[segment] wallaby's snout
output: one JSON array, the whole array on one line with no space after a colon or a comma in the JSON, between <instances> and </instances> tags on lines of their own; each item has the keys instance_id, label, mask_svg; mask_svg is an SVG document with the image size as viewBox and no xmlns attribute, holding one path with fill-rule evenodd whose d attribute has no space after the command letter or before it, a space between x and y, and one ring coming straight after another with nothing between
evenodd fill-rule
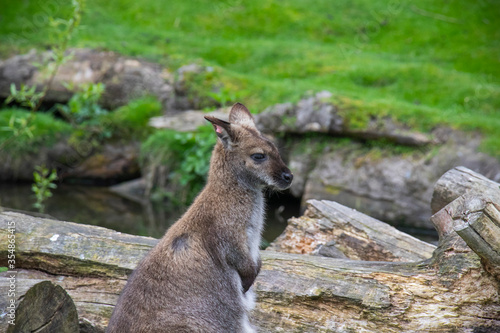
<instances>
[{"instance_id":1,"label":"wallaby's snout","mask_svg":"<svg viewBox=\"0 0 500 333\"><path fill-rule=\"evenodd\" d=\"M283 169L281 176L282 185L283 185L280 189L284 190L285 189L289 188L291 186L293 179L293 175L290 170L287 167Z\"/></svg>"}]
</instances>

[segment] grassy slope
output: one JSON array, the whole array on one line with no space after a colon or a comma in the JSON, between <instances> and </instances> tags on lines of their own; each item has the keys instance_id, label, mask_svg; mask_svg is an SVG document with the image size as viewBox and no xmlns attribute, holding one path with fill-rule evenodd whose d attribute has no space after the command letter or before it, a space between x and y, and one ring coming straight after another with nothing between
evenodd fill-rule
<instances>
[{"instance_id":1,"label":"grassy slope","mask_svg":"<svg viewBox=\"0 0 500 333\"><path fill-rule=\"evenodd\" d=\"M388 114L419 129L428 129L439 123L446 123L456 127L481 130L486 136L484 149L500 156L500 33L500 3L492 0L472 1L376 1L372 0L340 1L310 1L226 0L222 1L88 0L81 30L71 43L76 46L98 47L149 58L174 68L194 61L220 68L222 81L234 91L234 95L255 110L260 110L273 103L298 100L307 91L329 90L355 106L356 117L363 118L367 113ZM0 54L7 55L14 51L22 51L31 47L44 48L52 44L47 32L47 17L68 13L69 0L51 0L42 8L39 1L10 1L2 6L2 21L0 25Z\"/></svg>"}]
</instances>

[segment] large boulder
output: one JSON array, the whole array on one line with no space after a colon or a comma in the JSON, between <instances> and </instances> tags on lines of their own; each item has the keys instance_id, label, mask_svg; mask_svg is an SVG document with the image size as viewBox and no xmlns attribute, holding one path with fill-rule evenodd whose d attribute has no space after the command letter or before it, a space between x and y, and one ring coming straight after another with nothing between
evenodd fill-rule
<instances>
[{"instance_id":1,"label":"large boulder","mask_svg":"<svg viewBox=\"0 0 500 333\"><path fill-rule=\"evenodd\" d=\"M35 152L15 157L8 154L2 154L3 158L0 168L0 181L10 181L14 180L27 181L32 181L34 168L39 165L45 165L48 169L57 168L60 179L70 179L82 181L90 181L94 183L114 183L135 178L140 175L140 168L138 160L139 152L139 144L135 142L124 143L107 143L98 148L83 144L75 146L64 142L60 142L51 147L45 147Z\"/></svg>"},{"instance_id":2,"label":"large boulder","mask_svg":"<svg viewBox=\"0 0 500 333\"><path fill-rule=\"evenodd\" d=\"M70 58L60 66L44 99L44 103L50 104L61 103L67 103L79 85L91 83L104 83L106 87L100 102L104 108L113 109L127 104L132 99L147 95L155 95L162 104L164 109L169 109L173 101L174 90L173 85L173 75L159 64L153 63L138 59L123 56L113 52L87 49L72 49L66 52ZM40 91L50 80L50 74L55 64L53 60L53 53L49 51L41 53L32 51L27 54L15 56L0 62L0 98L6 98L10 93L10 86L13 82L18 88L21 84L37 86ZM48 64L40 68L35 65L38 64ZM73 86L70 90L68 85Z\"/></svg>"},{"instance_id":3,"label":"large boulder","mask_svg":"<svg viewBox=\"0 0 500 333\"><path fill-rule=\"evenodd\" d=\"M500 180L500 161L477 150L481 139L473 134L457 133L444 145L427 150L420 150L407 154L397 154L386 152L375 154L371 151L363 148L363 144L354 142L347 145L327 147L321 154L317 154L314 162L299 155L291 156L291 164L301 165L314 163L312 171L307 175L302 194L303 202L315 198L333 200L381 220L402 226L432 229L430 221L431 211L430 206L434 184L445 171L459 165L463 165L496 181ZM296 193L301 193L297 188Z\"/></svg>"},{"instance_id":4,"label":"large boulder","mask_svg":"<svg viewBox=\"0 0 500 333\"><path fill-rule=\"evenodd\" d=\"M418 132L403 124L395 122L392 118L388 117L377 118L372 116L364 128L358 128L350 123L350 114L344 112L340 112L338 106L331 100L332 94L327 91L322 91L313 96L307 97L294 104L290 103L278 104L269 107L256 117L256 122L260 130L264 133L287 133L292 134L321 133L339 136L351 137L365 140L374 139L382 139L399 144L414 146L424 146L437 142L433 136Z\"/></svg>"}]
</instances>

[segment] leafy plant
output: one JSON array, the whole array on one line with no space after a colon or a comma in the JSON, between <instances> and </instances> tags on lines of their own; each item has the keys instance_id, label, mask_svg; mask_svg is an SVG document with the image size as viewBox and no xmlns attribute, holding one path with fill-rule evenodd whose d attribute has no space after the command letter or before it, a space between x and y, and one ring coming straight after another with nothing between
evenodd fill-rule
<instances>
[{"instance_id":1,"label":"leafy plant","mask_svg":"<svg viewBox=\"0 0 500 333\"><path fill-rule=\"evenodd\" d=\"M67 105L57 104L57 110L74 125L81 124L85 122L95 123L100 115L106 114L108 111L102 108L98 103L105 89L105 85L102 83L90 83L86 84L82 84L73 95Z\"/></svg>"},{"instance_id":2,"label":"leafy plant","mask_svg":"<svg viewBox=\"0 0 500 333\"><path fill-rule=\"evenodd\" d=\"M166 196L181 204L185 204L190 203L201 189L205 182L209 167L210 154L215 142L215 137L211 128L205 127L200 127L196 132L192 133L178 132L171 130L159 130L152 134L143 144L141 148L141 155L142 163L151 169L160 166L166 166L165 175L158 178L168 178L168 188L162 188L162 184L158 182L152 185L156 188L152 196L161 197Z\"/></svg>"},{"instance_id":3,"label":"leafy plant","mask_svg":"<svg viewBox=\"0 0 500 333\"><path fill-rule=\"evenodd\" d=\"M10 94L5 101L6 104L10 104L14 101L19 104L23 106L27 107L33 110L36 108L39 102L44 94L43 92L36 92L36 86L32 86L30 87L21 83L19 91L13 82L10 86Z\"/></svg>"},{"instance_id":4,"label":"leafy plant","mask_svg":"<svg viewBox=\"0 0 500 333\"><path fill-rule=\"evenodd\" d=\"M4 126L0 128L0 130L5 131L11 132L14 137L20 137L24 135L31 139L34 137L32 132L34 128L34 126L33 125L29 126L28 119L26 118L17 118L13 112L9 120L8 126Z\"/></svg>"},{"instance_id":5,"label":"leafy plant","mask_svg":"<svg viewBox=\"0 0 500 333\"><path fill-rule=\"evenodd\" d=\"M57 186L54 182L58 179L57 173L55 169L50 170L43 166L36 166L33 174L34 178L34 182L32 185L32 190L34 193L36 198L36 202L33 206L38 209L40 213L44 213L45 209L45 201L52 196L51 190L57 188Z\"/></svg>"}]
</instances>

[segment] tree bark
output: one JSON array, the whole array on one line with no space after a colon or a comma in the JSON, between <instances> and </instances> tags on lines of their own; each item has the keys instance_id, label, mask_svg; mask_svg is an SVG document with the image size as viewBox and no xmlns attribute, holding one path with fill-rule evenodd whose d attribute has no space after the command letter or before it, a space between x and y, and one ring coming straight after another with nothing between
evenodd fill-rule
<instances>
[{"instance_id":1,"label":"tree bark","mask_svg":"<svg viewBox=\"0 0 500 333\"><path fill-rule=\"evenodd\" d=\"M260 332L500 332L500 285L497 273L487 268L496 264L499 243L495 237L498 224L498 201L490 196L474 192L482 204L471 204L470 194L460 196L431 217L440 236L440 241L431 258L412 262L367 261L343 259L269 251L262 251L262 269L254 286L258 295L257 306L252 315L253 321ZM126 235L101 228L26 216L21 214L5 212L0 214L1 223L14 222L16 227L16 259L17 277L16 301L20 300L29 288L42 281L50 281L66 290L77 306L81 332L103 332L115 303L128 275L140 259L156 241L150 238ZM328 202L313 202L316 216L311 213L307 218L334 231L335 227L327 223L338 219L339 206ZM370 226L355 220L356 234L362 229L368 236L378 232L393 234L393 230L377 223ZM475 249L479 256L466 244L479 238L464 236L465 242L456 231L472 228L483 241ZM0 273L0 294L5 295L9 287L8 272ZM0 252L0 267L7 263L7 251L2 248ZM5 229L0 229L0 244L6 244L8 234ZM0 308L4 309L9 299L0 298ZM0 330L6 329L6 323L0 323ZM376 251L371 247L366 247L366 251ZM488 245L493 252L485 251Z\"/></svg>"}]
</instances>

